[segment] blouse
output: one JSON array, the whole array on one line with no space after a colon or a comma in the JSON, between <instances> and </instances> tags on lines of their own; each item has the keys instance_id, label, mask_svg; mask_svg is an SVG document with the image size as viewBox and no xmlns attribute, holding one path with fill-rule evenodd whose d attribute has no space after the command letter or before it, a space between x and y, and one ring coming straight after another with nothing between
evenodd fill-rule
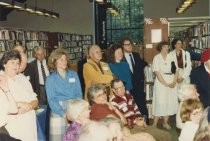
<instances>
[{"instance_id":1,"label":"blouse","mask_svg":"<svg viewBox=\"0 0 210 141\"><path fill-rule=\"evenodd\" d=\"M77 73L73 71L68 70L66 73L66 74L65 78L62 78L57 71L54 72L47 77L46 82L46 91L49 105L53 113L55 113L61 116L65 115L65 111L60 104L60 102L66 101L70 99L75 99L82 98L82 93L79 79Z\"/></svg>"}]
</instances>

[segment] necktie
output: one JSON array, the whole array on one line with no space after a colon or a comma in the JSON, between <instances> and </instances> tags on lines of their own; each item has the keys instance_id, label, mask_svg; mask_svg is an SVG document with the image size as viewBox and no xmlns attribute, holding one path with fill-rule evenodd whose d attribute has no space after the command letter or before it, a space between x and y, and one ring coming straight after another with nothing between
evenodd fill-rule
<instances>
[{"instance_id":1,"label":"necktie","mask_svg":"<svg viewBox=\"0 0 210 141\"><path fill-rule=\"evenodd\" d=\"M134 65L135 67L134 61L132 57L132 54L129 54L130 58L130 59L132 66L133 72L134 70Z\"/></svg>"},{"instance_id":2,"label":"necktie","mask_svg":"<svg viewBox=\"0 0 210 141\"><path fill-rule=\"evenodd\" d=\"M40 60L42 74L44 82L45 82L46 78L46 74L45 71L43 64L42 60L41 62Z\"/></svg>"}]
</instances>

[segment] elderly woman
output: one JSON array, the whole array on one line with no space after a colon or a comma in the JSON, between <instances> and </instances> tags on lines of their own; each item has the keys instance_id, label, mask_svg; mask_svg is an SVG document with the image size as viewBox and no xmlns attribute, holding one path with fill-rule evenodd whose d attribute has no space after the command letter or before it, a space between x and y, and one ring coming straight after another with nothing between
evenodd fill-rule
<instances>
[{"instance_id":1,"label":"elderly woman","mask_svg":"<svg viewBox=\"0 0 210 141\"><path fill-rule=\"evenodd\" d=\"M1 60L1 64L3 67L3 71L0 72L0 75L4 77L6 79L6 83L7 87L2 88L2 91L7 94L10 93L14 98L17 104L18 108L18 113L15 115L9 115L9 121L5 126L11 136L15 138L19 139L23 141L37 141L36 117L34 109L37 106L38 102L36 95L33 91L32 87L28 79L22 74L18 73L20 65L21 59L21 57L18 51L9 51L4 54Z\"/></svg>"},{"instance_id":2,"label":"elderly woman","mask_svg":"<svg viewBox=\"0 0 210 141\"><path fill-rule=\"evenodd\" d=\"M62 137L62 136L67 128L68 123L66 120L66 105L68 100L71 99L75 99L82 98L82 95L80 83L77 73L73 71L69 70L70 66L70 64L68 54L64 49L56 49L51 53L49 58L48 61L48 65L50 70L53 71L47 78L46 83L46 88L47 96L49 104L51 110L50 119L50 141L61 141Z\"/></svg>"},{"instance_id":3,"label":"elderly woman","mask_svg":"<svg viewBox=\"0 0 210 141\"><path fill-rule=\"evenodd\" d=\"M169 49L168 42L163 41L158 44L157 49L160 53L156 55L153 59L153 70L156 76L154 84L153 95L152 109L153 109L152 113L154 117L154 119L153 126L157 126L158 121L159 117L163 116L163 128L167 129L167 130L171 129L170 125L168 123L169 116L173 115L177 113L178 105L177 89L176 85L177 79L177 73L174 60L168 53Z\"/></svg>"},{"instance_id":4,"label":"elderly woman","mask_svg":"<svg viewBox=\"0 0 210 141\"><path fill-rule=\"evenodd\" d=\"M87 92L89 88L92 84L101 83L106 85L110 85L109 84L113 78L112 73L107 63L101 61L102 57L102 55L100 47L97 45L92 45L89 50L89 55L90 59L88 59L87 63L84 64L83 75L84 75L85 85L85 98L87 101Z\"/></svg>"},{"instance_id":5,"label":"elderly woman","mask_svg":"<svg viewBox=\"0 0 210 141\"><path fill-rule=\"evenodd\" d=\"M105 87L101 84L94 84L89 88L88 95L88 100L91 106L91 110L90 117L91 120L100 120L106 117L112 117L121 119L121 121L125 124L127 124L127 120L126 119L120 111L109 103L107 100L107 97L105 91Z\"/></svg>"}]
</instances>

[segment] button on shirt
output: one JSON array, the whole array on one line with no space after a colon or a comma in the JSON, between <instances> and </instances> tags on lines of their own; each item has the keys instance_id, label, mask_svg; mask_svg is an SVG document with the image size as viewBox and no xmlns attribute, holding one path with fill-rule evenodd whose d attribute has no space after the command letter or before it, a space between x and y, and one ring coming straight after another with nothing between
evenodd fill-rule
<instances>
[{"instance_id":1,"label":"button on shirt","mask_svg":"<svg viewBox=\"0 0 210 141\"><path fill-rule=\"evenodd\" d=\"M130 54L131 54L131 55L133 59L134 62L134 59L132 53L126 53L124 53L126 59L128 64L129 64L129 67L132 73L133 73L133 69L132 64L130 57ZM135 62L134 63L135 65Z\"/></svg>"},{"instance_id":2,"label":"button on shirt","mask_svg":"<svg viewBox=\"0 0 210 141\"><path fill-rule=\"evenodd\" d=\"M39 75L39 83L40 85L44 85L44 79L42 75L41 65L40 61L37 60L38 71ZM42 62L43 64L46 76L48 76L49 75L49 71L47 67L46 60L43 60Z\"/></svg>"}]
</instances>

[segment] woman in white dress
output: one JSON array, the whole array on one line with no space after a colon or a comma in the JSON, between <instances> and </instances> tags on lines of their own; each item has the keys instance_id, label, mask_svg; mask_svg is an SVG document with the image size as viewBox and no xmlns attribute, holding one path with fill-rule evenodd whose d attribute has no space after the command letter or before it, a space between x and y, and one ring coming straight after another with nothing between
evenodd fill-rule
<instances>
[{"instance_id":1,"label":"woman in white dress","mask_svg":"<svg viewBox=\"0 0 210 141\"><path fill-rule=\"evenodd\" d=\"M191 57L189 52L184 50L183 49L183 41L181 39L175 38L174 40L173 38L172 44L171 42L173 51L170 52L170 54L173 58L178 71L178 76L177 80L178 86L179 87L183 84L190 83L190 78L189 76L191 72L192 68Z\"/></svg>"},{"instance_id":2,"label":"woman in white dress","mask_svg":"<svg viewBox=\"0 0 210 141\"><path fill-rule=\"evenodd\" d=\"M37 132L36 121L36 117L34 109L37 106L38 102L36 95L33 91L32 87L28 79L22 74L18 74L19 69L20 65L21 57L18 51L9 51L5 53L1 59L1 64L4 70L0 72L0 75L4 76L7 79L8 89L4 90L6 94L6 92L10 92L10 93L14 98L17 104L18 109L18 113L13 115L9 115L9 117L6 126L5 126L10 135L15 138L19 139L23 141L37 141Z\"/></svg>"},{"instance_id":3,"label":"woman in white dress","mask_svg":"<svg viewBox=\"0 0 210 141\"><path fill-rule=\"evenodd\" d=\"M155 56L153 60L153 70L156 76L154 84L153 94L153 98L152 109L153 109L152 113L154 117L154 119L153 126L157 126L158 121L161 116L163 117L163 127L168 130L172 128L170 126L168 123L169 116L172 115L176 114L178 107L177 89L176 87L177 77L176 68L174 62L171 57L168 53L169 48L168 46L168 42L163 42L158 43L157 50L161 52Z\"/></svg>"}]
</instances>

